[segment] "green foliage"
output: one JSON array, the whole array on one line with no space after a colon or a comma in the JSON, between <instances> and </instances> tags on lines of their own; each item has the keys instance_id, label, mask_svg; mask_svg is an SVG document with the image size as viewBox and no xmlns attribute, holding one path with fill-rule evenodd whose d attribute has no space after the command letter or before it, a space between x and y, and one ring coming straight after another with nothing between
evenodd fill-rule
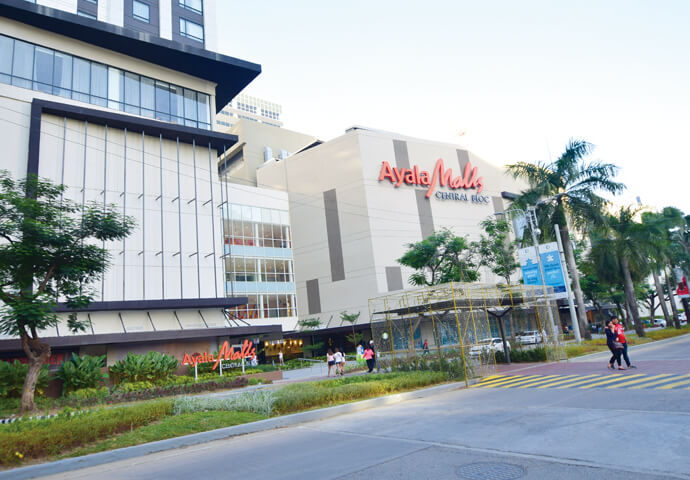
<instances>
[{"instance_id":1,"label":"green foliage","mask_svg":"<svg viewBox=\"0 0 690 480\"><path fill-rule=\"evenodd\" d=\"M537 348L521 350L511 350L510 353L511 362L516 363L529 362L534 363L547 361L546 350L542 347L537 347ZM495 351L496 363L506 363L506 358L503 351Z\"/></svg>"},{"instance_id":2,"label":"green foliage","mask_svg":"<svg viewBox=\"0 0 690 480\"><path fill-rule=\"evenodd\" d=\"M305 331L311 331L317 329L320 325L320 319L317 317L310 317L312 318L303 319L298 321L298 330Z\"/></svg>"},{"instance_id":3,"label":"green foliage","mask_svg":"<svg viewBox=\"0 0 690 480\"><path fill-rule=\"evenodd\" d=\"M415 356L409 359L396 359L390 367L392 371L405 372L425 371L432 372L438 372L446 376L447 379L458 380L464 380L465 376L465 366L461 354L454 355L449 352L444 352L444 359L439 363L438 356L434 355ZM388 367L387 361L383 364Z\"/></svg>"},{"instance_id":4,"label":"green foliage","mask_svg":"<svg viewBox=\"0 0 690 480\"><path fill-rule=\"evenodd\" d=\"M412 389L443 382L447 379L447 375L437 372L397 372L393 373L364 375L317 382L313 382L289 385L275 392L275 412L282 414L289 413L312 408L361 399Z\"/></svg>"},{"instance_id":5,"label":"green foliage","mask_svg":"<svg viewBox=\"0 0 690 480\"><path fill-rule=\"evenodd\" d=\"M473 242L472 245L479 257L479 265L488 267L493 273L505 279L507 284L510 284L510 276L521 266L517 260L517 242L511 241L509 236L510 230L510 225L506 220L489 217L480 223L486 235L482 234L478 242Z\"/></svg>"},{"instance_id":6,"label":"green foliage","mask_svg":"<svg viewBox=\"0 0 690 480\"><path fill-rule=\"evenodd\" d=\"M0 426L0 465L12 465L20 462L15 452L19 452L25 459L55 455L69 449L147 424L172 414L172 400L159 400L126 407L94 410L90 412L76 413L66 410L56 418L44 420L24 420Z\"/></svg>"},{"instance_id":7,"label":"green foliage","mask_svg":"<svg viewBox=\"0 0 690 480\"><path fill-rule=\"evenodd\" d=\"M76 390L83 389L94 389L108 376L101 371L101 367L105 366L105 355L99 356L93 356L85 355L81 357L73 353L70 359L63 362L58 369L55 376L63 381L63 395Z\"/></svg>"},{"instance_id":8,"label":"green foliage","mask_svg":"<svg viewBox=\"0 0 690 480\"><path fill-rule=\"evenodd\" d=\"M173 411L176 415L195 412L217 410L215 411L232 410L250 412L256 413L267 416L271 416L273 412L275 400L275 395L273 391L269 390L261 390L253 392L249 392L233 396L225 399L202 397L183 397L174 400Z\"/></svg>"},{"instance_id":9,"label":"green foliage","mask_svg":"<svg viewBox=\"0 0 690 480\"><path fill-rule=\"evenodd\" d=\"M409 278L412 285L429 286L456 281L471 282L477 280L478 274L474 260L470 242L464 237L455 236L449 229L443 229L434 233L425 239L419 242L408 244L408 251L396 261L401 264L409 267L417 271Z\"/></svg>"},{"instance_id":10,"label":"green foliage","mask_svg":"<svg viewBox=\"0 0 690 480\"><path fill-rule=\"evenodd\" d=\"M117 362L109 368L112 380L116 384L123 382L137 382L146 381L154 383L164 382L172 375L178 366L178 361L172 356L153 351L143 355L128 353L125 358Z\"/></svg>"},{"instance_id":11,"label":"green foliage","mask_svg":"<svg viewBox=\"0 0 690 480\"><path fill-rule=\"evenodd\" d=\"M66 400L74 405L80 405L84 403L90 403L94 400L102 401L106 399L110 393L108 387L103 387L97 388L83 388L73 391L66 395Z\"/></svg>"},{"instance_id":12,"label":"green foliage","mask_svg":"<svg viewBox=\"0 0 690 480\"><path fill-rule=\"evenodd\" d=\"M21 397L26 375L29 367L27 364L21 363L18 359L11 363L0 360L0 398L11 397ZM42 394L46 387L50 379L50 375L47 367L43 366L40 371L36 387L36 393Z\"/></svg>"}]
</instances>

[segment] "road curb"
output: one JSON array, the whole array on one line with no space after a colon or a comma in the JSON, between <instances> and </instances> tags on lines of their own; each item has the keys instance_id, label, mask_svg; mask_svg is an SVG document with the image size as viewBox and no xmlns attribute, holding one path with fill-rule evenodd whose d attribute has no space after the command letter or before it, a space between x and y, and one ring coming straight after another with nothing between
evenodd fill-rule
<instances>
[{"instance_id":1,"label":"road curb","mask_svg":"<svg viewBox=\"0 0 690 480\"><path fill-rule=\"evenodd\" d=\"M17 468L0 472L0 479L10 478L14 480L27 479L67 472L164 451L228 438L241 435L271 430L329 418L372 408L386 406L409 400L423 398L464 388L466 384L459 382L453 382L413 391L399 393L351 403L272 418L235 426L218 429L139 445L36 465Z\"/></svg>"}]
</instances>

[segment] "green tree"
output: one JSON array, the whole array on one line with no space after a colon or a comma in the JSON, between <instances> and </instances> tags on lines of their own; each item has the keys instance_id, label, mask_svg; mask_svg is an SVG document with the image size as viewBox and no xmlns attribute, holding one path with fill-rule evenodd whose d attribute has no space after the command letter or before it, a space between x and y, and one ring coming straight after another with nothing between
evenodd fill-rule
<instances>
[{"instance_id":1,"label":"green tree","mask_svg":"<svg viewBox=\"0 0 690 480\"><path fill-rule=\"evenodd\" d=\"M0 312L0 333L19 337L29 365L22 394L21 406L22 412L35 410L34 391L41 367L51 356L51 347L39 339L39 331L56 325L59 319L54 312L57 298L62 298L69 308L83 308L92 301L93 293L90 286L101 278L109 265L109 252L92 242L120 240L130 233L134 225L133 219L120 215L112 205L104 209L102 205L90 204L83 207L63 198L65 187L31 176L19 181L13 180L7 171L0 172L0 237L4 240L0 247L0 300L5 303ZM85 325L74 314L68 319L68 327L74 332L85 330Z\"/></svg>"},{"instance_id":2,"label":"green tree","mask_svg":"<svg viewBox=\"0 0 690 480\"><path fill-rule=\"evenodd\" d=\"M317 329L321 323L320 319L317 317L312 317L300 320L299 320L297 325L299 330L308 332L312 332ZM325 342L316 342L313 333L312 333L311 338L311 345L303 345L302 350L305 352L309 352L313 355L314 352L319 350L323 348Z\"/></svg>"},{"instance_id":3,"label":"green tree","mask_svg":"<svg viewBox=\"0 0 690 480\"><path fill-rule=\"evenodd\" d=\"M351 344L352 343L355 347L361 342L363 338L363 334L359 332L355 332L354 327L357 321L360 316L361 312L354 314L350 314L343 310L340 315L342 322L346 322L350 324L352 328L352 333L345 336Z\"/></svg>"},{"instance_id":4,"label":"green tree","mask_svg":"<svg viewBox=\"0 0 690 480\"><path fill-rule=\"evenodd\" d=\"M479 258L478 265L487 267L495 274L505 279L507 285L511 283L510 276L521 266L517 260L517 242L511 241L509 236L510 230L510 225L505 219L489 217L480 223L486 235L481 234L479 241L472 244Z\"/></svg>"},{"instance_id":5,"label":"green tree","mask_svg":"<svg viewBox=\"0 0 690 480\"><path fill-rule=\"evenodd\" d=\"M401 264L412 268L417 271L411 276L409 281L412 285L429 286L456 281L469 282L476 281L478 277L470 242L466 238L455 236L449 229L443 229L434 233L425 239L419 242L408 244L408 251L396 261Z\"/></svg>"},{"instance_id":6,"label":"green tree","mask_svg":"<svg viewBox=\"0 0 690 480\"><path fill-rule=\"evenodd\" d=\"M548 163L519 162L505 167L513 176L528 182L529 187L522 192L513 204L522 208L542 202L538 212L542 235L550 235L554 224L560 225L562 242L572 279L573 289L578 307L578 319L580 330L586 338L591 338L587 323L584 305L584 300L569 231L570 226L584 235L604 222L603 208L607 203L597 192L616 194L624 190L624 185L613 180L618 168L612 164L597 162L585 162L585 158L591 153L593 145L585 141L571 139L563 152L555 161Z\"/></svg>"}]
</instances>

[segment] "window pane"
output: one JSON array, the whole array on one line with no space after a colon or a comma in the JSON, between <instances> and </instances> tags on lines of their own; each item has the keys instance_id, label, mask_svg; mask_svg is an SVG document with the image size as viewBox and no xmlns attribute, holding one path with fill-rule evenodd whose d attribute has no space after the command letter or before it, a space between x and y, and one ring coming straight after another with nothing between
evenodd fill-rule
<instances>
[{"instance_id":1,"label":"window pane","mask_svg":"<svg viewBox=\"0 0 690 480\"><path fill-rule=\"evenodd\" d=\"M90 92L92 97L91 99L91 103L99 105L106 106L108 79L107 66L96 63L91 63L91 79Z\"/></svg>"},{"instance_id":2,"label":"window pane","mask_svg":"<svg viewBox=\"0 0 690 480\"><path fill-rule=\"evenodd\" d=\"M184 89L184 109L185 113L184 115L186 119L192 120L196 121L197 117L197 111L196 92L192 90ZM193 125L196 126L196 124Z\"/></svg>"},{"instance_id":3,"label":"window pane","mask_svg":"<svg viewBox=\"0 0 690 480\"><path fill-rule=\"evenodd\" d=\"M123 110L124 92L124 78L122 70L110 67L108 69L108 107L112 109Z\"/></svg>"},{"instance_id":4,"label":"window pane","mask_svg":"<svg viewBox=\"0 0 690 480\"><path fill-rule=\"evenodd\" d=\"M140 106L140 91L139 76L131 73L124 73L124 92L125 110L130 113L136 114L140 114L139 104Z\"/></svg>"},{"instance_id":5,"label":"window pane","mask_svg":"<svg viewBox=\"0 0 690 480\"><path fill-rule=\"evenodd\" d=\"M184 96L182 87L170 85L170 110L172 121L176 123L183 124L184 108Z\"/></svg>"},{"instance_id":6,"label":"window pane","mask_svg":"<svg viewBox=\"0 0 690 480\"><path fill-rule=\"evenodd\" d=\"M13 75L12 84L18 86L26 88L31 88L31 83L33 67L34 46L25 42L15 40L13 67Z\"/></svg>"},{"instance_id":7,"label":"window pane","mask_svg":"<svg viewBox=\"0 0 690 480\"><path fill-rule=\"evenodd\" d=\"M90 70L90 66L89 62L78 58L73 58L73 94L72 98L78 100L85 102L89 102L89 98Z\"/></svg>"},{"instance_id":8,"label":"window pane","mask_svg":"<svg viewBox=\"0 0 690 480\"><path fill-rule=\"evenodd\" d=\"M54 94L69 98L71 96L72 80L72 58L70 55L58 52L55 52L54 60L53 79L53 92Z\"/></svg>"},{"instance_id":9,"label":"window pane","mask_svg":"<svg viewBox=\"0 0 690 480\"><path fill-rule=\"evenodd\" d=\"M201 14L203 13L202 6L202 0L179 0L179 5L180 5L188 9L196 12L197 13Z\"/></svg>"},{"instance_id":10,"label":"window pane","mask_svg":"<svg viewBox=\"0 0 690 480\"><path fill-rule=\"evenodd\" d=\"M209 103L209 96L205 94L198 93L198 103L197 101L198 109L198 122L205 124L210 124L210 117L209 112L210 114Z\"/></svg>"},{"instance_id":11,"label":"window pane","mask_svg":"<svg viewBox=\"0 0 690 480\"><path fill-rule=\"evenodd\" d=\"M51 87L53 72L53 50L40 47L36 47L35 51L34 70L35 89L49 93L53 92Z\"/></svg>"},{"instance_id":12,"label":"window pane","mask_svg":"<svg viewBox=\"0 0 690 480\"><path fill-rule=\"evenodd\" d=\"M195 39L203 42L204 37L203 34L203 26L196 23L180 17L180 34L189 38Z\"/></svg>"},{"instance_id":13,"label":"window pane","mask_svg":"<svg viewBox=\"0 0 690 480\"><path fill-rule=\"evenodd\" d=\"M168 121L170 120L169 114L170 110L170 89L168 84L164 82L156 81L155 84L156 89L155 93L156 107L156 118L161 120Z\"/></svg>"},{"instance_id":14,"label":"window pane","mask_svg":"<svg viewBox=\"0 0 690 480\"><path fill-rule=\"evenodd\" d=\"M133 16L138 20L146 22L150 22L150 6L142 2L136 1L138 0L133 0Z\"/></svg>"},{"instance_id":15,"label":"window pane","mask_svg":"<svg viewBox=\"0 0 690 480\"><path fill-rule=\"evenodd\" d=\"M153 117L154 113L155 101L155 93L154 82L152 79L145 77L141 77L141 108L142 106L141 114L144 116Z\"/></svg>"},{"instance_id":16,"label":"window pane","mask_svg":"<svg viewBox=\"0 0 690 480\"><path fill-rule=\"evenodd\" d=\"M9 83L12 70L13 42L13 39L4 36L0 36L0 82Z\"/></svg>"}]
</instances>

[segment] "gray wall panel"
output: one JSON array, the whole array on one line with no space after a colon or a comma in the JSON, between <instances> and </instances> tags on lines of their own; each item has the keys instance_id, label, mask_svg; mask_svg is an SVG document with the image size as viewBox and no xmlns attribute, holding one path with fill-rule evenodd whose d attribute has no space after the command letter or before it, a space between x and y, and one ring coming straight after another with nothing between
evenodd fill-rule
<instances>
[{"instance_id":1,"label":"gray wall panel","mask_svg":"<svg viewBox=\"0 0 690 480\"><path fill-rule=\"evenodd\" d=\"M423 239L434 233L434 225L430 201L425 197L426 190L415 189L415 195L419 217L420 230ZM409 155L406 141L393 140L394 152L396 164L397 168L403 168L410 169Z\"/></svg>"},{"instance_id":2,"label":"gray wall panel","mask_svg":"<svg viewBox=\"0 0 690 480\"><path fill-rule=\"evenodd\" d=\"M460 169L459 174L463 176L465 167L469 162L469 155L467 151L465 150L457 149L456 151Z\"/></svg>"},{"instance_id":3,"label":"gray wall panel","mask_svg":"<svg viewBox=\"0 0 690 480\"><path fill-rule=\"evenodd\" d=\"M342 242L339 220L336 190L332 189L324 192L324 204L326 219L326 225L332 281L345 280L345 275Z\"/></svg>"},{"instance_id":4,"label":"gray wall panel","mask_svg":"<svg viewBox=\"0 0 690 480\"><path fill-rule=\"evenodd\" d=\"M308 314L314 314L321 313L321 307L319 286L318 279L314 279L306 281L307 296L308 308Z\"/></svg>"},{"instance_id":5,"label":"gray wall panel","mask_svg":"<svg viewBox=\"0 0 690 480\"><path fill-rule=\"evenodd\" d=\"M403 290L403 285L401 269L399 266L395 266L391 267L385 267L388 291Z\"/></svg>"}]
</instances>

